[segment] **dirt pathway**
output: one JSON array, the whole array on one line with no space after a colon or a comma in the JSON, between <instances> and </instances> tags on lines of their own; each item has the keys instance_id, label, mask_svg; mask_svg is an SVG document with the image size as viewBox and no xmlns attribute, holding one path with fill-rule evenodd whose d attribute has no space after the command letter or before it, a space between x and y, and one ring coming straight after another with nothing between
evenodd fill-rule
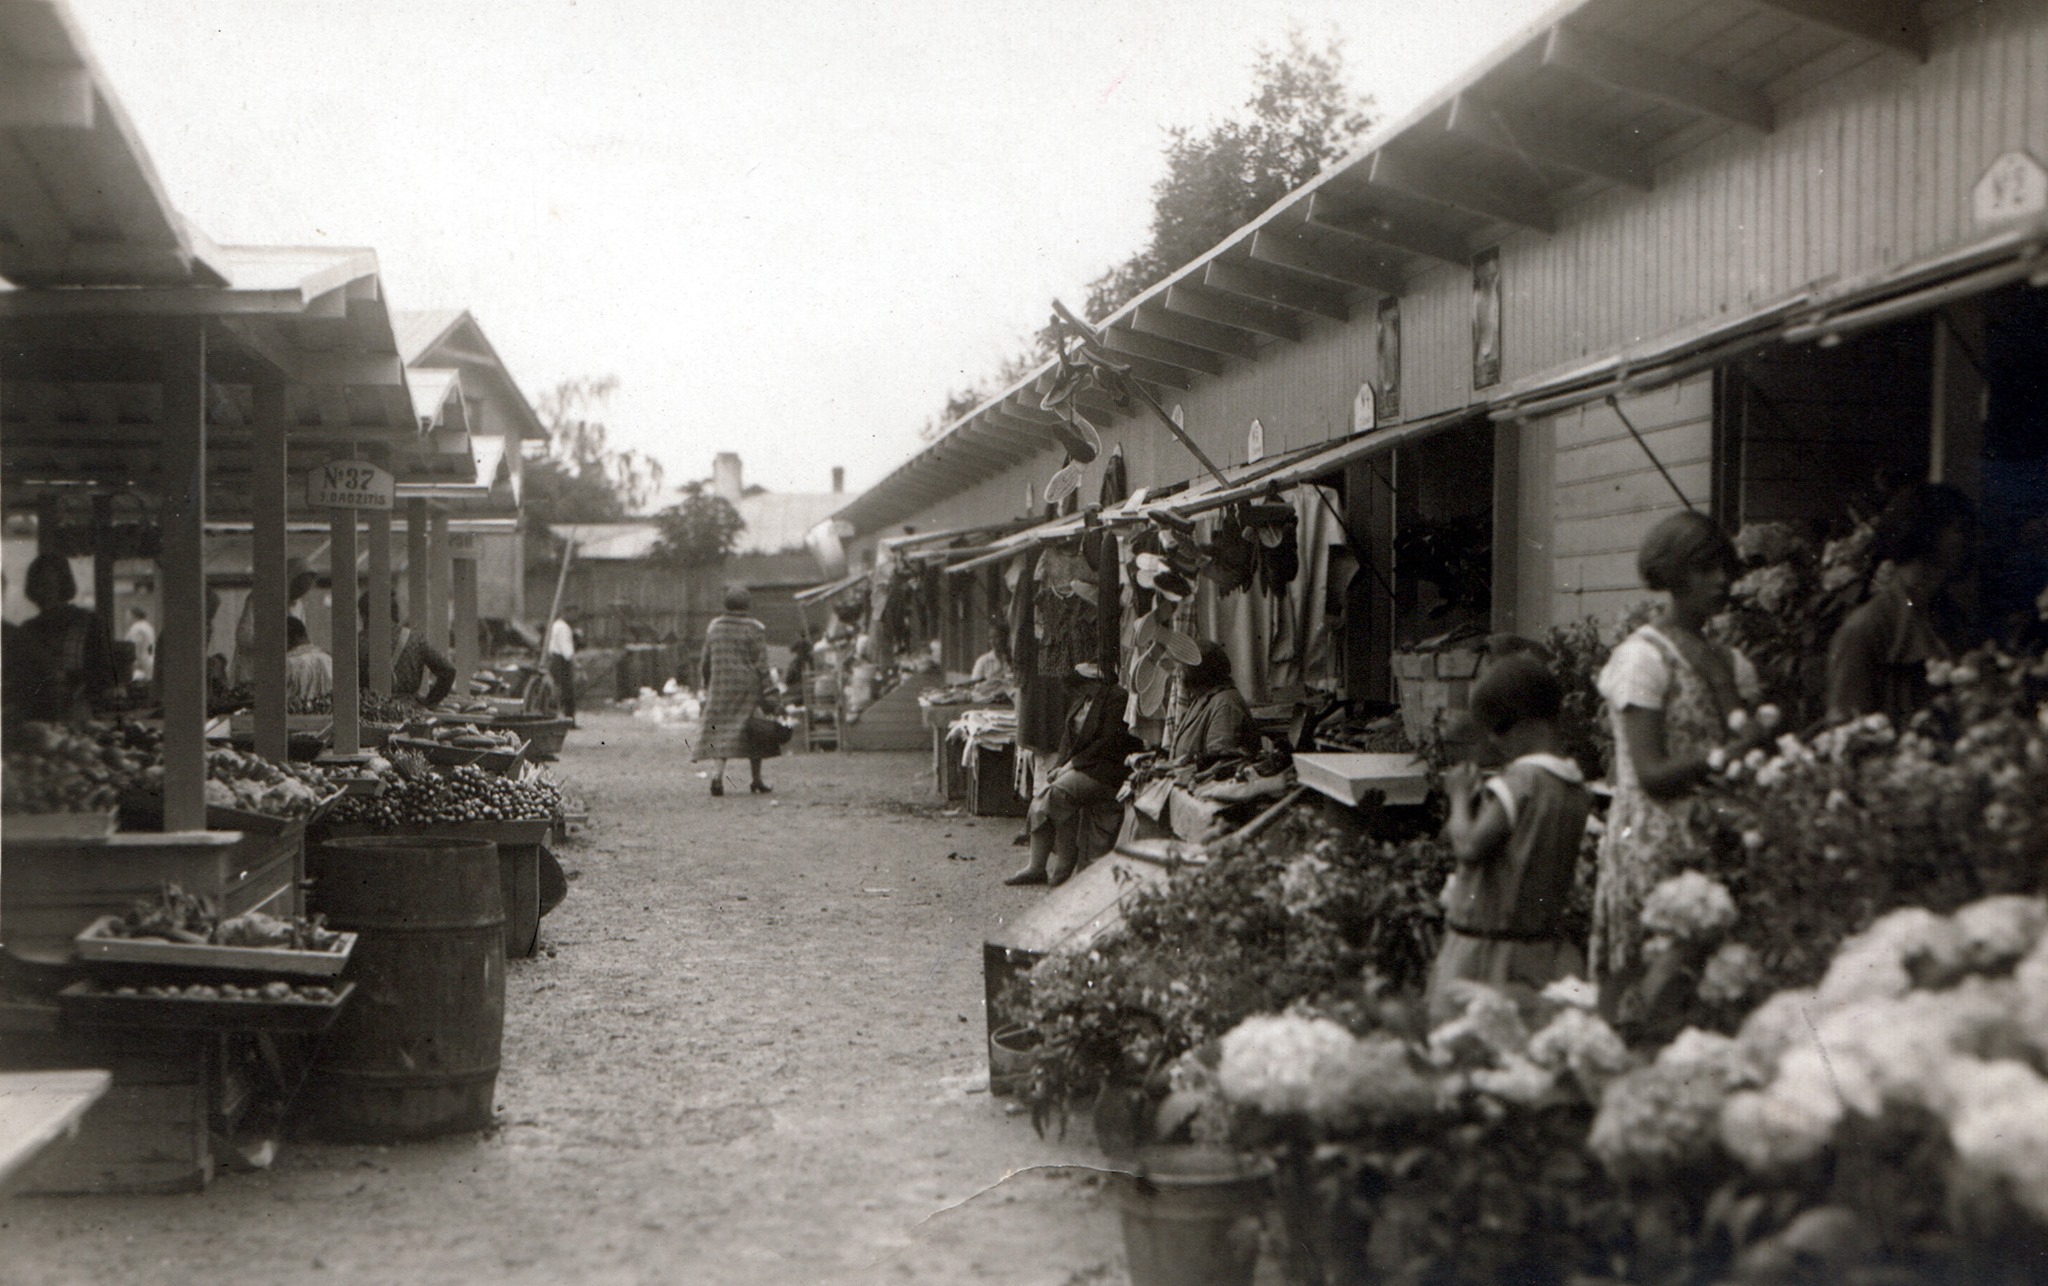
<instances>
[{"instance_id":1,"label":"dirt pathway","mask_svg":"<svg viewBox=\"0 0 2048 1286\"><path fill-rule=\"evenodd\" d=\"M0 1283L156 1286L219 1280L274 1283L1009 1283L1060 1286L1123 1280L1117 1221L1090 1170L1100 1160L1082 1129L1067 1142L1043 1141L986 1091L980 945L999 916L1027 909L1036 894L999 883L1016 860L1012 822L937 815L923 755L792 755L769 765L775 794L711 799L677 732L602 712L573 734L557 774L590 803L592 827L560 853L575 878L569 900L543 923L547 953L511 966L498 1128L487 1135L394 1149L290 1144L270 1172L223 1176L207 1192L179 1197L17 1199L0 1205Z\"/></svg>"}]
</instances>

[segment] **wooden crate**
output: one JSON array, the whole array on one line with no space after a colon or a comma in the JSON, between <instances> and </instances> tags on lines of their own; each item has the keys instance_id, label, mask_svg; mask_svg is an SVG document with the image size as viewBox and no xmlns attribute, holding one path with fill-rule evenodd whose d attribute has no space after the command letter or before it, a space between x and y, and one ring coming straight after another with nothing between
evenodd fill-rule
<instances>
[{"instance_id":1,"label":"wooden crate","mask_svg":"<svg viewBox=\"0 0 2048 1286\"><path fill-rule=\"evenodd\" d=\"M1011 746L1002 748L980 747L976 749L970 771L967 795L970 812L976 816L1023 817L1028 812L1028 801L1015 790L1016 749Z\"/></svg>"},{"instance_id":2,"label":"wooden crate","mask_svg":"<svg viewBox=\"0 0 2048 1286\"><path fill-rule=\"evenodd\" d=\"M217 1037L194 1032L58 1029L54 1008L12 1006L0 1019L0 1065L12 1071L94 1067L110 1070L113 1082L105 1096L86 1113L73 1140L53 1147L19 1176L19 1191L55 1194L133 1194L195 1191L205 1187L214 1174L210 1118Z\"/></svg>"},{"instance_id":3,"label":"wooden crate","mask_svg":"<svg viewBox=\"0 0 2048 1286\"><path fill-rule=\"evenodd\" d=\"M135 900L153 896L164 882L176 882L187 892L211 897L226 916L260 908L281 915L299 910L299 881L303 876L304 828L296 824L272 836L249 836L237 832L123 833L92 841L8 841L0 845L0 878L5 880L6 897L0 900L0 934L12 953L24 959L53 963L70 959L73 938L101 916L124 913Z\"/></svg>"}]
</instances>

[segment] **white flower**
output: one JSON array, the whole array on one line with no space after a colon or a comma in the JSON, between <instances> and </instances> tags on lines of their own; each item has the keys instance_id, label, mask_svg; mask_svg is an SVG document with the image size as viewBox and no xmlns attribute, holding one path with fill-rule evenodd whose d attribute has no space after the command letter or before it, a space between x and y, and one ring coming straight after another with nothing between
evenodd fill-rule
<instances>
[{"instance_id":1,"label":"white flower","mask_svg":"<svg viewBox=\"0 0 2048 1286\"><path fill-rule=\"evenodd\" d=\"M1729 765L1729 759L1726 749L1720 746L1715 746L1709 750L1706 760L1709 769L1714 772L1721 772ZM2044 705L2044 720L2048 720L2048 705Z\"/></svg>"},{"instance_id":2,"label":"white flower","mask_svg":"<svg viewBox=\"0 0 2048 1286\"><path fill-rule=\"evenodd\" d=\"M1987 972L1999 970L2027 955L2041 937L2044 924L2048 924L2048 904L2041 899L2014 895L1988 897L1962 907L1951 918L1966 967Z\"/></svg>"},{"instance_id":3,"label":"white flower","mask_svg":"<svg viewBox=\"0 0 2048 1286\"><path fill-rule=\"evenodd\" d=\"M1282 903L1292 915L1303 915L1321 905L1327 898L1325 875L1332 869L1330 864L1309 853L1303 853L1291 859L1283 869L1280 882Z\"/></svg>"},{"instance_id":4,"label":"white flower","mask_svg":"<svg viewBox=\"0 0 2048 1286\"><path fill-rule=\"evenodd\" d=\"M1704 939L1723 932L1735 923L1737 916L1734 901L1724 885L1696 871L1687 871L1658 883L1646 899L1641 914L1642 925L1653 933L1664 933L1682 940Z\"/></svg>"},{"instance_id":5,"label":"white flower","mask_svg":"<svg viewBox=\"0 0 2048 1286\"><path fill-rule=\"evenodd\" d=\"M1757 1091L1744 1091L1731 1095L1722 1106L1717 1129L1724 1148L1755 1173L1772 1173L1813 1158L1826 1148L1842 1112L1839 1103L1808 1101Z\"/></svg>"},{"instance_id":6,"label":"white flower","mask_svg":"<svg viewBox=\"0 0 2048 1286\"><path fill-rule=\"evenodd\" d=\"M1730 942L1722 944L1706 964L1698 989L1699 997L1708 1004L1732 1004L1746 997L1761 978L1761 967L1753 950L1744 944Z\"/></svg>"},{"instance_id":7,"label":"white flower","mask_svg":"<svg viewBox=\"0 0 2048 1286\"><path fill-rule=\"evenodd\" d=\"M1782 713L1779 707L1771 703L1765 703L1759 707L1756 713L1756 717L1760 725L1767 730L1775 729L1782 722Z\"/></svg>"},{"instance_id":8,"label":"white flower","mask_svg":"<svg viewBox=\"0 0 2048 1286\"><path fill-rule=\"evenodd\" d=\"M1499 1068L1473 1070L1469 1075L1469 1083L1473 1089L1490 1094L1507 1102L1523 1106L1535 1106L1550 1097L1556 1089L1556 1077L1554 1073L1533 1063L1523 1055L1506 1055Z\"/></svg>"},{"instance_id":9,"label":"white flower","mask_svg":"<svg viewBox=\"0 0 2048 1286\"><path fill-rule=\"evenodd\" d=\"M1543 988L1541 995L1543 999L1556 1004L1587 1010L1595 1010L1598 1005L1598 989L1596 985L1578 977L1573 976L1554 981Z\"/></svg>"},{"instance_id":10,"label":"white flower","mask_svg":"<svg viewBox=\"0 0 2048 1286\"><path fill-rule=\"evenodd\" d=\"M1455 1016L1431 1031L1427 1044L1428 1058L1437 1067L1448 1067L1458 1064L1493 1064L1511 1054L1521 1054L1528 1044L1528 1033L1515 1003L1499 990L1481 983L1461 981L1450 984L1445 990L1446 999L1456 1008Z\"/></svg>"},{"instance_id":11,"label":"white flower","mask_svg":"<svg viewBox=\"0 0 2048 1286\"><path fill-rule=\"evenodd\" d=\"M1528 1042L1527 1055L1532 1062L1551 1071L1569 1071L1589 1099L1597 1101L1607 1084L1635 1063L1621 1039L1601 1017L1584 1009L1570 1008L1561 1011Z\"/></svg>"},{"instance_id":12,"label":"white flower","mask_svg":"<svg viewBox=\"0 0 2048 1286\"><path fill-rule=\"evenodd\" d=\"M1610 1174L1620 1178L1653 1177L1711 1156L1728 1090L1718 1078L1680 1067L1659 1064L1628 1072L1606 1087L1586 1142Z\"/></svg>"},{"instance_id":13,"label":"white flower","mask_svg":"<svg viewBox=\"0 0 2048 1286\"><path fill-rule=\"evenodd\" d=\"M1656 1065L1682 1077L1710 1077L1725 1090L1760 1086L1766 1079L1763 1068L1748 1048L1732 1037L1695 1028L1688 1028L1657 1054Z\"/></svg>"},{"instance_id":14,"label":"white flower","mask_svg":"<svg viewBox=\"0 0 2048 1286\"><path fill-rule=\"evenodd\" d=\"M1346 1029L1328 1019L1265 1015L1248 1018L1224 1036L1217 1081L1227 1100L1257 1107L1272 1115L1307 1114L1326 1105L1336 1081L1348 1082L1348 1069L1357 1041Z\"/></svg>"},{"instance_id":15,"label":"white flower","mask_svg":"<svg viewBox=\"0 0 2048 1286\"><path fill-rule=\"evenodd\" d=\"M2012 1060L1989 1062L1961 1060L1949 1071L1956 1105L1950 1119L1950 1137L1961 1163L1982 1175L2004 1180L2015 1201L2038 1218L2048 1218L2048 1085L2026 1065Z\"/></svg>"},{"instance_id":16,"label":"white flower","mask_svg":"<svg viewBox=\"0 0 2048 1286\"><path fill-rule=\"evenodd\" d=\"M1774 1070L1785 1051L1811 1038L1810 1013L1819 1012L1819 999L1813 992L1788 990L1779 992L1763 1003L1745 1019L1738 1033L1738 1039L1766 1070Z\"/></svg>"},{"instance_id":17,"label":"white flower","mask_svg":"<svg viewBox=\"0 0 2048 1286\"><path fill-rule=\"evenodd\" d=\"M1726 724L1729 732L1740 734L1747 726L1750 719L1747 711L1737 707L1727 715Z\"/></svg>"}]
</instances>

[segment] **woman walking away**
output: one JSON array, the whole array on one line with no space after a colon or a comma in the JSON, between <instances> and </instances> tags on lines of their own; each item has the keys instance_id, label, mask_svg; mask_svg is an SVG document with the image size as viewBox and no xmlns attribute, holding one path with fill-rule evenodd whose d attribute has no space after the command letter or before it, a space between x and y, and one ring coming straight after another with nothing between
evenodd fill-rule
<instances>
[{"instance_id":1,"label":"woman walking away","mask_svg":"<svg viewBox=\"0 0 2048 1286\"><path fill-rule=\"evenodd\" d=\"M747 717L761 705L769 678L765 624L747 614L751 604L747 589L733 586L724 593L724 612L708 626L700 662L700 673L705 690L701 730L695 760L716 760L709 793L722 797L727 760L747 756L751 771L750 792L767 794L771 788L761 778L761 760L746 740Z\"/></svg>"},{"instance_id":2,"label":"woman walking away","mask_svg":"<svg viewBox=\"0 0 2048 1286\"><path fill-rule=\"evenodd\" d=\"M1654 623L1642 626L1616 646L1597 681L1615 731L1614 795L1600 849L1589 958L1594 979L1601 984L1603 1006L1622 1018L1639 1017L1629 994L1643 974L1641 909L1649 892L1674 871L1674 852L1694 789L1710 775L1709 754L1726 738L1730 715L1756 696L1758 677L1745 657L1702 637L1707 621L1726 607L1737 559L1729 538L1706 516L1689 510L1666 518L1651 530L1638 553L1638 571L1646 587L1668 593L1670 602ZM1755 720L1726 752L1738 757L1768 737Z\"/></svg>"},{"instance_id":3,"label":"woman walking away","mask_svg":"<svg viewBox=\"0 0 2048 1286\"><path fill-rule=\"evenodd\" d=\"M1885 713L1898 725L1928 703L1931 693L1926 677L1927 661L1952 660L1962 644L1962 613L1948 593L1969 564L1975 514L1969 498L1952 486L1925 482L1898 494L1879 517L1873 554L1878 561L1892 563L1890 578L1842 624L1832 641L1827 661L1828 720L1839 723L1869 713Z\"/></svg>"}]
</instances>

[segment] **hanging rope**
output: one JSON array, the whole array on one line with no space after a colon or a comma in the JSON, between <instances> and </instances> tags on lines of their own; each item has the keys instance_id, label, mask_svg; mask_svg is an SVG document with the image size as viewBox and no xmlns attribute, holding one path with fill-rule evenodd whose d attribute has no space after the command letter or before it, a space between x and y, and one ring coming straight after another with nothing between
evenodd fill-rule
<instances>
[{"instance_id":1,"label":"hanging rope","mask_svg":"<svg viewBox=\"0 0 2048 1286\"><path fill-rule=\"evenodd\" d=\"M1610 393L1605 399L1606 404L1610 407L1679 500L1687 510L1697 512L1697 508L1679 487L1672 475L1655 453L1621 407L1616 396Z\"/></svg>"}]
</instances>

